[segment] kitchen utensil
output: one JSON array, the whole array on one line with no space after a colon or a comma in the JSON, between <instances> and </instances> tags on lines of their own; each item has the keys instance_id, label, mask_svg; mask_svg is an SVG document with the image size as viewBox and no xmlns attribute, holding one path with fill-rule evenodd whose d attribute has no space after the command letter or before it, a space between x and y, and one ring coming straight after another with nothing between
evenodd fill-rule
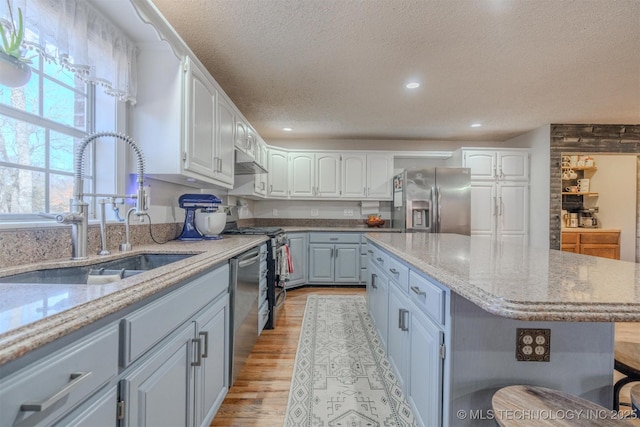
<instances>
[{"instance_id":1,"label":"kitchen utensil","mask_svg":"<svg viewBox=\"0 0 640 427\"><path fill-rule=\"evenodd\" d=\"M220 239L219 235L222 231L226 223L227 215L224 210L212 212L202 210L195 213L195 228L203 235L205 239L211 240Z\"/></svg>"}]
</instances>

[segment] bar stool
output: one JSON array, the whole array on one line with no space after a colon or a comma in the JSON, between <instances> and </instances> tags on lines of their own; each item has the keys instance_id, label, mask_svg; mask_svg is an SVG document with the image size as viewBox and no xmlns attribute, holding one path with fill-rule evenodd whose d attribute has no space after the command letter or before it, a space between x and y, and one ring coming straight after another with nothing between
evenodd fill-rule
<instances>
[{"instance_id":1,"label":"bar stool","mask_svg":"<svg viewBox=\"0 0 640 427\"><path fill-rule=\"evenodd\" d=\"M614 384L614 397L613 408L619 410L620 403L619 398L620 391L623 386L631 382L640 381L640 343L629 342L623 341L615 342L614 353L614 369L626 376L618 381Z\"/></svg>"},{"instance_id":2,"label":"bar stool","mask_svg":"<svg viewBox=\"0 0 640 427\"><path fill-rule=\"evenodd\" d=\"M546 426L561 427L568 426L593 427L617 425L622 426L633 426L629 421L614 418L612 411L600 405L574 395L557 390L537 386L519 385L512 385L500 389L492 396L492 408L495 419L501 427L541 427Z\"/></svg>"}]
</instances>

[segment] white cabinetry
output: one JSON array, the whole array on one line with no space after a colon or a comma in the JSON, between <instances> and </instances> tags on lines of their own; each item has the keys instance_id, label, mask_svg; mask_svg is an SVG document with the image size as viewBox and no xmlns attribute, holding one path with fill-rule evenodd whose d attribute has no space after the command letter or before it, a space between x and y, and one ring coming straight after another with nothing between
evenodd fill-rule
<instances>
[{"instance_id":1,"label":"white cabinetry","mask_svg":"<svg viewBox=\"0 0 640 427\"><path fill-rule=\"evenodd\" d=\"M528 240L529 184L529 151L524 149L498 150L488 150L462 149L463 167L471 167L471 235L484 237L489 239L526 244Z\"/></svg>"},{"instance_id":2,"label":"white cabinetry","mask_svg":"<svg viewBox=\"0 0 640 427\"><path fill-rule=\"evenodd\" d=\"M350 153L342 153L342 194L343 198L351 198L360 199L364 198L380 200L390 200L392 196L393 155L389 153L374 153L370 154Z\"/></svg>"},{"instance_id":3,"label":"white cabinetry","mask_svg":"<svg viewBox=\"0 0 640 427\"><path fill-rule=\"evenodd\" d=\"M359 264L360 256L360 235L348 233L309 233L309 262L308 279L309 283L358 283L360 279L360 268Z\"/></svg>"},{"instance_id":4,"label":"white cabinetry","mask_svg":"<svg viewBox=\"0 0 640 427\"><path fill-rule=\"evenodd\" d=\"M339 198L341 193L340 184L340 164L341 158L340 154L332 153L308 153L289 153L289 194L291 198Z\"/></svg>"},{"instance_id":5,"label":"white cabinetry","mask_svg":"<svg viewBox=\"0 0 640 427\"><path fill-rule=\"evenodd\" d=\"M288 195L288 151L273 148L269 148L268 155L268 161L267 196L273 198L286 198Z\"/></svg>"},{"instance_id":6,"label":"white cabinetry","mask_svg":"<svg viewBox=\"0 0 640 427\"><path fill-rule=\"evenodd\" d=\"M190 186L201 187L215 185L226 188L233 187L233 142L233 127L229 132L229 118L227 112L219 110L221 103L228 103L223 93L212 78L196 60L187 56L181 63L170 50L154 49L142 49L138 59L139 73L148 77L139 81L137 104L132 111L133 121L132 136L139 144L145 156L147 175L154 178ZM163 88L160 102L158 87Z\"/></svg>"},{"instance_id":7,"label":"white cabinetry","mask_svg":"<svg viewBox=\"0 0 640 427\"><path fill-rule=\"evenodd\" d=\"M305 284L307 280L307 252L308 247L307 240L307 233L289 233L287 237L289 241L289 247L292 259L294 270L294 272L290 274L289 280L286 284L287 288L293 287Z\"/></svg>"}]
</instances>

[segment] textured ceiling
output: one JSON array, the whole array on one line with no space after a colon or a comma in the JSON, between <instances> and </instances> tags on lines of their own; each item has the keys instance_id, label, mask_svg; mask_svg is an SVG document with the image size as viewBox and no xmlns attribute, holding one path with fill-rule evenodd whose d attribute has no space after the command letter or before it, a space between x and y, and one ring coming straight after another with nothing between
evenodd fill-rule
<instances>
[{"instance_id":1,"label":"textured ceiling","mask_svg":"<svg viewBox=\"0 0 640 427\"><path fill-rule=\"evenodd\" d=\"M549 123L640 124L640 0L225 0L152 0L264 139L365 139L501 141ZM408 79L418 79L423 86L411 92L402 86ZM472 122L483 122L482 128L469 128ZM292 127L294 132L282 132L284 126Z\"/></svg>"}]
</instances>

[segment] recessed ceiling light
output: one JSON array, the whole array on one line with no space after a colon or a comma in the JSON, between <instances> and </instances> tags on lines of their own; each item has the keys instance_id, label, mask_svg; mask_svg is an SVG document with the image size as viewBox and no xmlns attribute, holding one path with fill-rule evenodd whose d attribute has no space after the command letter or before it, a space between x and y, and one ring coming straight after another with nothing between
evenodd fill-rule
<instances>
[{"instance_id":1,"label":"recessed ceiling light","mask_svg":"<svg viewBox=\"0 0 640 427\"><path fill-rule=\"evenodd\" d=\"M471 124L471 127L482 127L482 124L480 123L475 123Z\"/></svg>"},{"instance_id":2,"label":"recessed ceiling light","mask_svg":"<svg viewBox=\"0 0 640 427\"><path fill-rule=\"evenodd\" d=\"M404 85L408 89L415 89L419 87L420 87L420 83L416 82L410 82Z\"/></svg>"},{"instance_id":3,"label":"recessed ceiling light","mask_svg":"<svg viewBox=\"0 0 640 427\"><path fill-rule=\"evenodd\" d=\"M289 127L285 127L284 126L283 131L287 132L291 132L293 129Z\"/></svg>"}]
</instances>

